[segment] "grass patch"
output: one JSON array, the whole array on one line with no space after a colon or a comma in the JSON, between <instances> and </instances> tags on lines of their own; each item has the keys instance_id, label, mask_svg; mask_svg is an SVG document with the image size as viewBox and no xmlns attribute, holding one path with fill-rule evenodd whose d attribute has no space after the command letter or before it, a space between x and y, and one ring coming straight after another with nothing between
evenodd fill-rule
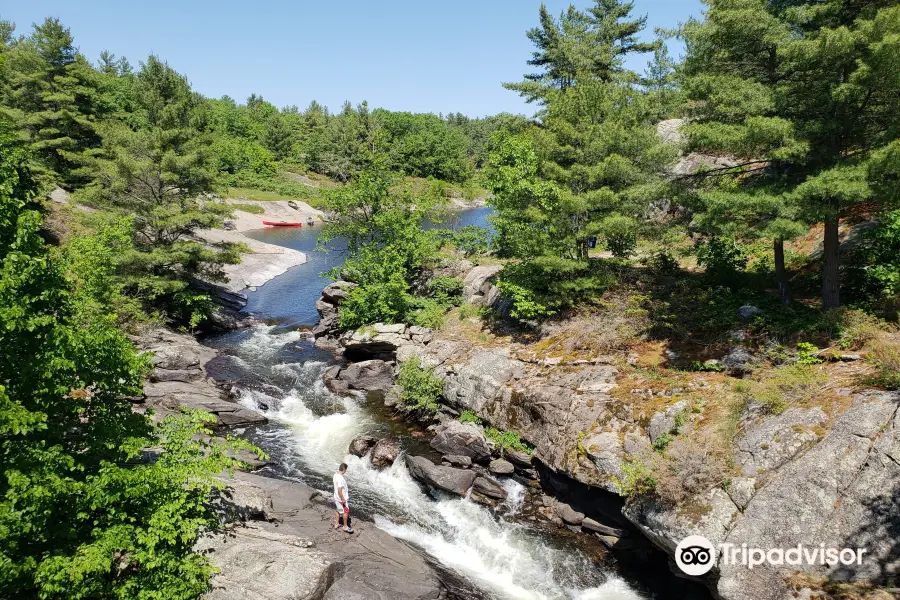
<instances>
[{"instance_id":1,"label":"grass patch","mask_svg":"<svg viewBox=\"0 0 900 600\"><path fill-rule=\"evenodd\" d=\"M251 204L238 203L230 205L236 210L254 214L265 214L265 209L259 205Z\"/></svg>"},{"instance_id":2,"label":"grass patch","mask_svg":"<svg viewBox=\"0 0 900 600\"><path fill-rule=\"evenodd\" d=\"M765 371L760 375L758 380L750 382L747 388L739 387L751 402L759 403L771 414L779 414L785 411L790 405L808 405L812 399L820 399L824 388L828 382L828 375L825 370L814 365L802 364L781 367Z\"/></svg>"}]
</instances>

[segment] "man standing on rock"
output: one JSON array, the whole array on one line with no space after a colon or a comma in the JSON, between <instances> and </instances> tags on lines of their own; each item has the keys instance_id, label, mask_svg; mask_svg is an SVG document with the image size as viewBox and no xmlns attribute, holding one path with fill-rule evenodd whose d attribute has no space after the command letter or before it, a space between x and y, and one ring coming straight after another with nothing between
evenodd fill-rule
<instances>
[{"instance_id":1,"label":"man standing on rock","mask_svg":"<svg viewBox=\"0 0 900 600\"><path fill-rule=\"evenodd\" d=\"M348 467L346 463L341 463L338 472L333 475L334 499L337 512L336 513L334 528L336 531L339 527L341 518L343 517L343 531L347 533L353 533L353 529L349 525L348 487L344 475Z\"/></svg>"}]
</instances>

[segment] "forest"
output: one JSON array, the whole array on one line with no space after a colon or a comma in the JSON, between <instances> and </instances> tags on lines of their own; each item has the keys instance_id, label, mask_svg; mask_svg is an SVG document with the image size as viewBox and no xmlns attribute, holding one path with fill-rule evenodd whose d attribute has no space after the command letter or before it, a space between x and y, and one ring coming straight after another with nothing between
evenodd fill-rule
<instances>
[{"instance_id":1,"label":"forest","mask_svg":"<svg viewBox=\"0 0 900 600\"><path fill-rule=\"evenodd\" d=\"M195 235L202 229L221 228L236 208L221 199L300 199L330 215L321 243L340 237L350 244L347 263L329 275L357 283L340 311L340 328L353 329L377 323L407 323L438 329L460 302L461 280L437 273L448 254L502 267L496 283L508 305L506 314L481 314L497 326L532 334L546 324L603 310L625 288L629 298L620 311L644 318L647 337L691 343L724 335L742 305L763 309L751 326L793 348L803 344L854 349L876 338L867 383L880 389L900 389L900 345L881 334L896 331L900 298L900 6L893 0L705 0L705 15L652 35L626 0L598 0L555 16L542 6L528 38L534 45L527 75L501 85L527 99L535 114L476 117L398 112L348 102L334 111L322 105L276 107L261 96L206 98L158 55L133 63L108 51L91 58L80 53L73 32L55 17L28 27L0 20L0 556L0 598L197 598L207 590L213 567L192 549L201 532L221 527L207 503L222 470L242 467L234 451L261 452L237 437L212 437L209 415L192 411L155 422L130 408L151 366L128 336L145 323L199 332L217 307L199 282L221 283L223 266L237 263L248 249L232 243L208 244ZM443 218L451 199L485 199L492 208L491 229L429 230L422 223ZM64 190L81 211L46 199L55 188ZM649 60L642 73L627 68L634 54ZM670 56L667 41L683 42L684 56ZM145 460L146 448L162 448L158 460Z\"/></svg>"}]
</instances>

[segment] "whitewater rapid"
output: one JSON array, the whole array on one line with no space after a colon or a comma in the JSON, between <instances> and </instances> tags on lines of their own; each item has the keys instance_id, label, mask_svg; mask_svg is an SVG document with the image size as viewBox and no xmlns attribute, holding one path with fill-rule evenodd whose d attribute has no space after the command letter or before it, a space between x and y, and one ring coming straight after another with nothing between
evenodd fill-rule
<instances>
[{"instance_id":1,"label":"whitewater rapid","mask_svg":"<svg viewBox=\"0 0 900 600\"><path fill-rule=\"evenodd\" d=\"M462 575L493 598L515 600L636 600L644 598L621 579L604 573L574 546L547 537L512 519L522 507L526 489L511 478L503 482L510 498L494 511L468 499L448 496L430 497L409 475L402 455L390 468L375 470L367 458L359 458L348 453L349 442L358 434L378 432L380 425L364 401L337 396L324 386L321 376L329 363L317 359L306 334L296 331L278 331L275 327L259 326L245 333L231 349L233 368L251 373L258 385L237 385L242 404L263 412L272 422L250 437L278 461L281 476L303 480L323 489L339 463L347 462L351 505L373 517L376 526L423 549L440 563Z\"/></svg>"}]
</instances>

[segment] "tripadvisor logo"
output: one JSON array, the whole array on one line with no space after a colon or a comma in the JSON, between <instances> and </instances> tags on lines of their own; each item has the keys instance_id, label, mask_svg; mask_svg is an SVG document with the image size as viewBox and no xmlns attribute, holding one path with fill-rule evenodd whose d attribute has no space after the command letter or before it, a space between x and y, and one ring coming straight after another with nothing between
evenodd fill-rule
<instances>
[{"instance_id":1,"label":"tripadvisor logo","mask_svg":"<svg viewBox=\"0 0 900 600\"><path fill-rule=\"evenodd\" d=\"M717 548L703 536L692 535L681 541L675 549L675 561L683 573L693 576L701 576L706 574L716 565L718 555L722 565L742 565L751 570L762 565L782 566L787 565L796 566L807 565L833 566L840 564L847 566L852 565L861 565L867 550L847 548L826 548L824 543L817 546L806 546L802 544L786 549L778 548L764 549L751 547L746 544L723 543Z\"/></svg>"},{"instance_id":2,"label":"tripadvisor logo","mask_svg":"<svg viewBox=\"0 0 900 600\"><path fill-rule=\"evenodd\" d=\"M676 548L675 559L677 566L685 573L692 576L699 576L704 575L710 571L716 563L716 549L710 541L702 536L693 535L687 537L680 542Z\"/></svg>"}]
</instances>

